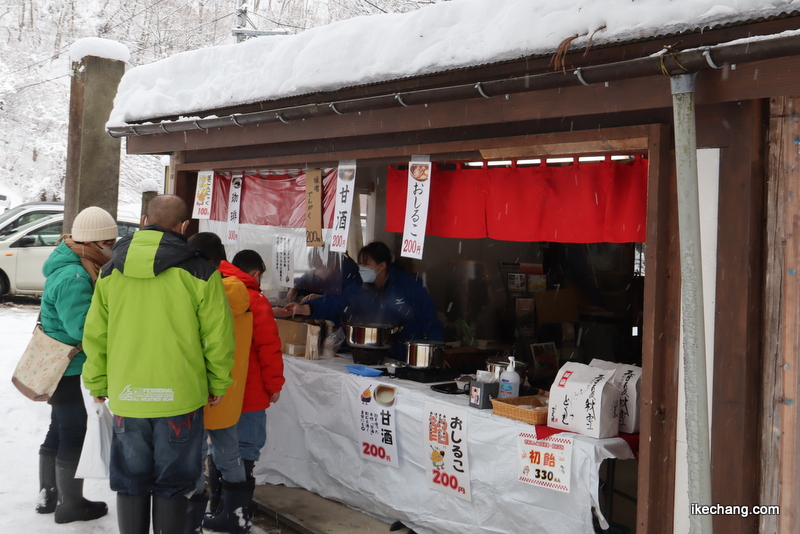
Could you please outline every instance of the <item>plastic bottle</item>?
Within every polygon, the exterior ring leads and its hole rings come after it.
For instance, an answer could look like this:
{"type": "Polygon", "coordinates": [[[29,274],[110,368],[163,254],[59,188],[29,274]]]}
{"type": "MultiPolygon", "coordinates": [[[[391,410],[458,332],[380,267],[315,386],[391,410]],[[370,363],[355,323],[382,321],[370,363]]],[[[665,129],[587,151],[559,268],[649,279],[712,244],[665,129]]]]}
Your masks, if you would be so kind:
{"type": "Polygon", "coordinates": [[[515,359],[513,356],[509,356],[509,363],[508,367],[500,376],[500,385],[498,398],[510,398],[519,396],[520,382],[520,376],[515,370],[515,359]]]}

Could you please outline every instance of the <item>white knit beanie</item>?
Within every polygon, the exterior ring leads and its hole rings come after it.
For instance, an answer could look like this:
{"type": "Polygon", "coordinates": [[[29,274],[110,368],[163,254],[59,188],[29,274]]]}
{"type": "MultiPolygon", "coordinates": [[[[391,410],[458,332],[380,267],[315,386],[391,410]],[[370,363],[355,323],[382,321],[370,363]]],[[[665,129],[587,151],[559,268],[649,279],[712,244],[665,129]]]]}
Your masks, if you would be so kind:
{"type": "Polygon", "coordinates": [[[72,239],[77,242],[91,242],[115,239],[118,237],[118,227],[113,217],[105,210],[99,207],[94,206],[90,206],[79,213],[74,220],[72,228],[72,239]]]}

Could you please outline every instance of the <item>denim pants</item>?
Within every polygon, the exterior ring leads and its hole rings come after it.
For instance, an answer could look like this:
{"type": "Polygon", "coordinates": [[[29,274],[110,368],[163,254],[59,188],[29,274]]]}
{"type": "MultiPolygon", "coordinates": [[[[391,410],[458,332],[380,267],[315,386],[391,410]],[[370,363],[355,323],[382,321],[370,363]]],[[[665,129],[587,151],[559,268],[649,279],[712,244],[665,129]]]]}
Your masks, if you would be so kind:
{"type": "Polygon", "coordinates": [[[80,387],[80,374],[62,378],[57,387],[51,403],[51,423],[41,448],[56,451],[57,458],[70,462],[79,460],[87,427],[87,413],[80,387]]]}
{"type": "MultiPolygon", "coordinates": [[[[239,451],[239,445],[236,430],[236,425],[224,429],[206,430],[202,445],[202,452],[203,464],[210,451],[214,462],[225,481],[232,483],[245,482],[246,478],[244,466],[239,451]]],[[[198,494],[204,492],[205,478],[202,472],[198,479],[195,490],[198,494]]]]}
{"type": "Polygon", "coordinates": [[[149,492],[165,497],[190,496],[194,491],[196,482],[202,473],[201,450],[204,432],[203,425],[203,408],[189,413],[171,417],[149,418],[114,417],[114,431],[111,448],[110,479],[111,489],[122,495],[143,495],[149,492]]]}
{"type": "Polygon", "coordinates": [[[258,410],[256,411],[242,413],[236,427],[239,443],[239,450],[242,460],[256,461],[260,458],[260,453],[266,442],[266,410],[258,410]]]}

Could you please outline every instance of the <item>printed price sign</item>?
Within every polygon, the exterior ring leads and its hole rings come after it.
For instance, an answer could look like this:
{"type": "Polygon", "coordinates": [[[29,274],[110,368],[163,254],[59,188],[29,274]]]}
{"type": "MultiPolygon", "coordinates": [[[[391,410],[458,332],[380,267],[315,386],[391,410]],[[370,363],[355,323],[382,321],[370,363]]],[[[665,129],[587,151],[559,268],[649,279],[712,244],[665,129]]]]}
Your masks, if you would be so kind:
{"type": "Polygon", "coordinates": [[[431,172],[432,166],[429,161],[412,161],[409,164],[408,186],[407,193],[403,239],[401,251],[401,256],[418,259],[422,258],[423,253],[429,201],[431,172]]]}
{"type": "Polygon", "coordinates": [[[274,266],[273,273],[277,278],[276,282],[279,287],[291,288],[294,287],[291,238],[283,236],[276,236],[276,245],[274,249],[274,266]]]}
{"type": "Polygon", "coordinates": [[[573,436],[559,434],[540,439],[534,434],[521,432],[518,436],[518,481],[550,489],[570,493],[570,472],[573,436]]]}
{"type": "Polygon", "coordinates": [[[346,165],[342,162],[340,162],[337,175],[337,189],[335,207],[335,217],[330,250],[338,252],[346,252],[347,248],[347,239],[349,231],[353,200],[356,169],[355,165],[346,165]]]}
{"type": "Polygon", "coordinates": [[[243,180],[240,176],[232,179],[229,194],[227,232],[227,243],[234,243],[238,241],[238,233],[240,213],[241,196],[243,180]]]}
{"type": "Polygon", "coordinates": [[[361,457],[368,460],[399,468],[399,461],[396,444],[397,438],[395,426],[395,405],[397,391],[395,387],[363,377],[359,384],[359,389],[353,403],[355,417],[361,457]]]}
{"type": "Polygon", "coordinates": [[[209,219],[211,214],[211,205],[213,193],[213,184],[214,170],[199,171],[198,176],[195,198],[192,215],[193,219],[209,219]]]}
{"type": "Polygon", "coordinates": [[[322,246],[322,171],[318,169],[306,171],[306,246],[310,246],[317,247],[322,246]]]}
{"type": "Polygon", "coordinates": [[[467,411],[438,403],[425,402],[423,412],[426,417],[423,442],[425,459],[427,486],[441,492],[453,495],[461,499],[471,502],[470,479],[467,449],[467,411]]]}

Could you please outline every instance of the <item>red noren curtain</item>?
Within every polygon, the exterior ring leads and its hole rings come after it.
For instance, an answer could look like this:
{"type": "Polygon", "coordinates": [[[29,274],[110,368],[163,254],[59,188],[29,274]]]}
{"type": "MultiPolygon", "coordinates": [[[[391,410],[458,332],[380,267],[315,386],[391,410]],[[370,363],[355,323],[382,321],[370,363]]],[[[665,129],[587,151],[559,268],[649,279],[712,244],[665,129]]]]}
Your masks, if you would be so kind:
{"type": "MultiPolygon", "coordinates": [[[[490,238],[498,240],[533,242],[538,241],[573,243],[614,242],[645,242],[646,231],[647,179],[647,160],[638,155],[634,160],[623,162],[609,161],[572,164],[564,167],[548,166],[498,168],[494,167],[442,169],[435,165],[432,174],[429,210],[426,234],[454,238],[490,238]]],[[[389,168],[386,190],[387,231],[402,233],[403,229],[407,181],[407,170],[389,168]]]]}

